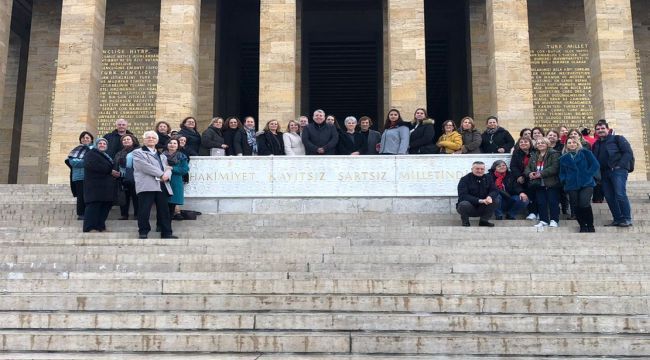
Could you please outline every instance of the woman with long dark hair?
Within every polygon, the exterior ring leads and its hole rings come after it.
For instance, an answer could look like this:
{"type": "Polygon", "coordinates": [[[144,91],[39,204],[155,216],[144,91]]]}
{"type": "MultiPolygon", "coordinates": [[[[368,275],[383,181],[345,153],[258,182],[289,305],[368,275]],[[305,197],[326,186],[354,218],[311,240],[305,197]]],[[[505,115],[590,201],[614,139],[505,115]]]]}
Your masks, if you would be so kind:
{"type": "Polygon", "coordinates": [[[414,114],[413,127],[411,131],[409,142],[409,154],[432,154],[437,153],[438,149],[435,143],[435,137],[434,120],[429,118],[425,109],[421,108],[417,108],[414,114]]]}
{"type": "Polygon", "coordinates": [[[400,112],[396,109],[391,109],[388,113],[384,125],[384,130],[381,138],[379,154],[398,155],[408,154],[410,142],[410,129],[409,124],[402,120],[400,112]]]}

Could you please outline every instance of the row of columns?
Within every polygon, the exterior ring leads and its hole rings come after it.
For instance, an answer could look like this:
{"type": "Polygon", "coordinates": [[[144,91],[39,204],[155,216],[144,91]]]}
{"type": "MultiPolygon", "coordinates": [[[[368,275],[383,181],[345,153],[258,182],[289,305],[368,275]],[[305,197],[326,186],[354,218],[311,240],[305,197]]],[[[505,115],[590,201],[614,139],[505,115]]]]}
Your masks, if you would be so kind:
{"type": "MultiPolygon", "coordinates": [[[[77,143],[77,135],[84,130],[94,131],[97,125],[106,0],[63,0],[50,142],[48,183],[64,183],[68,181],[64,160],[69,152],[77,143]]],[[[630,139],[636,150],[644,147],[641,131],[626,133],[623,129],[638,129],[641,124],[640,105],[632,28],[631,0],[584,0],[584,4],[591,60],[594,118],[608,118],[630,139]]],[[[517,129],[534,123],[527,0],[486,0],[486,29],[488,41],[487,59],[490,85],[489,112],[498,116],[505,127],[517,129]]],[[[196,114],[199,95],[199,78],[201,11],[201,0],[161,0],[159,68],[156,119],[175,123],[185,116],[196,114]]],[[[260,95],[259,116],[261,120],[295,118],[300,111],[299,48],[298,0],[261,0],[260,29],[260,95]]],[[[395,107],[408,112],[426,105],[426,78],[424,12],[424,0],[385,0],[385,108],[395,107]]],[[[4,84],[12,0],[0,0],[0,102],[4,84]]],[[[637,174],[645,177],[645,161],[643,151],[637,151],[637,174]]]]}

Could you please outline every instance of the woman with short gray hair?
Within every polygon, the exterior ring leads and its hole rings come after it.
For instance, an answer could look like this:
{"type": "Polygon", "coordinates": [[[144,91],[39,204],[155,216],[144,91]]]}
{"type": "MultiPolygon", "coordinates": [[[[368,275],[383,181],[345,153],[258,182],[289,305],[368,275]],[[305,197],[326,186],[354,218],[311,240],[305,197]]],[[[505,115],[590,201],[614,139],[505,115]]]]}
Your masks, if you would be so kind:
{"type": "Polygon", "coordinates": [[[357,131],[357,120],[354,116],[349,116],[344,120],[345,130],[341,129],[339,130],[339,134],[337,148],[337,155],[361,155],[367,153],[367,138],[357,131]]]}

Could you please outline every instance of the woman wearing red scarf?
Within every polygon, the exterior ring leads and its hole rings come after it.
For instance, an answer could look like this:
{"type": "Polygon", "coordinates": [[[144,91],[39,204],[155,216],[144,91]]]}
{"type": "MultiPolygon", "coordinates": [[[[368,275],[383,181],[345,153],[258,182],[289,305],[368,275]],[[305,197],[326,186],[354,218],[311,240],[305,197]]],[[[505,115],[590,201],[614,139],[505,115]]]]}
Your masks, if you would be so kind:
{"type": "Polygon", "coordinates": [[[519,212],[528,205],[529,201],[528,197],[524,190],[523,186],[517,182],[517,177],[509,170],[505,161],[501,160],[497,160],[493,164],[489,172],[499,192],[499,207],[495,211],[495,216],[496,220],[502,220],[505,212],[507,220],[514,220],[519,212]]]}

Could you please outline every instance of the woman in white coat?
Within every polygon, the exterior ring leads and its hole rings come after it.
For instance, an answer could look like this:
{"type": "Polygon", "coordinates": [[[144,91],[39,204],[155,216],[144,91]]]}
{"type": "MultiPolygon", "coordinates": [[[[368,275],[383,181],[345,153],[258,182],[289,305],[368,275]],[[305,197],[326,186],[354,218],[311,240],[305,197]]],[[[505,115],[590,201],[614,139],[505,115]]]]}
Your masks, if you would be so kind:
{"type": "Polygon", "coordinates": [[[305,155],[305,148],[302,142],[300,131],[300,126],[298,122],[291,120],[287,126],[287,131],[283,135],[284,146],[286,155],[289,156],[305,155]]]}

